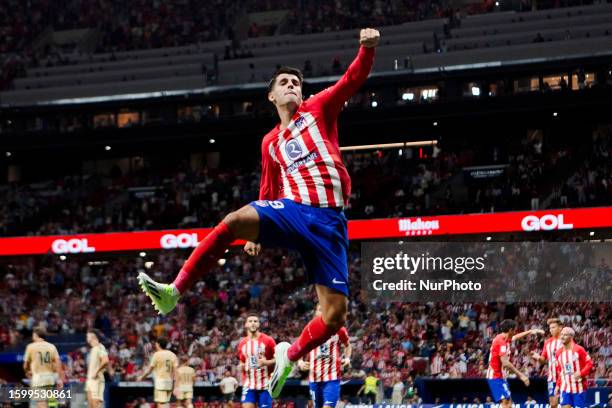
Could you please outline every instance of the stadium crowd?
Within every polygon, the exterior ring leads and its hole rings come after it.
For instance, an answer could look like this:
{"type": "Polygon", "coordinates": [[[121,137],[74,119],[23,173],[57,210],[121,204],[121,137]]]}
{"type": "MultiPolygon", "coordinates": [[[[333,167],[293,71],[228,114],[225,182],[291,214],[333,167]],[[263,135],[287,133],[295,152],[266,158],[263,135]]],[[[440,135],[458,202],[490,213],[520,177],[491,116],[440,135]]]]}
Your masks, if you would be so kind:
{"type": "MultiPolygon", "coordinates": [[[[134,279],[140,270],[148,269],[154,278],[164,281],[172,280],[186,254],[171,251],[139,257],[122,256],[95,260],[72,257],[62,262],[55,257],[21,258],[1,267],[4,279],[0,284],[0,350],[27,341],[33,327],[44,327],[50,335],[83,333],[92,326],[104,332],[112,367],[111,376],[116,380],[135,380],[153,351],[153,340],[159,336],[167,336],[173,349],[190,357],[189,361],[196,369],[198,380],[217,382],[228,368],[239,378],[235,350],[239,340],[244,334],[244,320],[246,312],[257,311],[262,322],[261,330],[279,340],[293,339],[312,314],[315,298],[312,289],[305,284],[305,273],[299,258],[282,250],[267,249],[259,257],[249,258],[237,247],[227,255],[226,261],[188,293],[175,311],[167,317],[156,315],[134,279]]],[[[502,318],[515,318],[522,329],[544,328],[547,317],[556,316],[579,333],[577,341],[588,349],[594,361],[593,378],[610,378],[612,374],[612,321],[609,303],[464,303],[383,303],[371,301],[360,288],[359,253],[350,252],[350,272],[352,292],[348,330],[354,347],[351,369],[344,373],[345,378],[362,378],[369,372],[379,377],[384,390],[388,390],[397,375],[408,384],[417,376],[444,378],[482,377],[486,368],[485,354],[502,318]]],[[[541,375],[546,369],[529,358],[530,352],[540,348],[544,337],[529,337],[515,346],[512,357],[519,367],[533,376],[541,375]]],[[[68,377],[75,380],[84,380],[86,347],[69,352],[66,370],[68,377]]],[[[598,267],[601,273],[612,273],[611,267],[603,262],[598,267]]]]}
{"type": "MultiPolygon", "coordinates": [[[[606,205],[612,200],[612,168],[610,160],[612,133],[610,126],[598,128],[593,134],[591,143],[582,145],[571,142],[548,142],[540,137],[478,146],[439,146],[419,158],[417,149],[390,150],[361,154],[348,152],[344,157],[353,185],[351,199],[346,210],[348,219],[487,212],[606,205]],[[471,177],[465,167],[482,166],[485,171],[492,165],[502,166],[502,173],[486,178],[471,177]]],[[[194,171],[184,162],[165,170],[148,166],[124,174],[117,166],[107,174],[90,174],[30,183],[25,182],[0,185],[0,191],[5,199],[0,202],[0,235],[43,235],[213,226],[227,213],[257,198],[259,185],[258,165],[214,169],[206,167],[194,171]]]]}
{"type": "MultiPolygon", "coordinates": [[[[372,2],[361,2],[349,0],[324,1],[316,0],[296,2],[288,0],[248,1],[230,1],[212,0],[204,3],[193,0],[174,2],[161,2],[153,0],[139,0],[121,1],[117,0],[73,1],[58,7],[50,0],[0,0],[0,7],[5,13],[0,14],[0,89],[9,89],[14,77],[24,77],[28,67],[67,65],[75,63],[74,56],[196,44],[220,40],[228,41],[232,59],[250,55],[240,44],[241,38],[290,33],[301,34],[352,29],[368,26],[380,27],[425,19],[448,17],[450,25],[458,25],[461,14],[478,14],[496,10],[495,2],[488,0],[469,4],[459,9],[458,5],[447,0],[379,0],[372,2]],[[91,30],[90,35],[83,35],[77,44],[70,41],[59,44],[42,40],[45,34],[63,30],[91,30]],[[285,18],[271,26],[260,27],[248,18],[250,13],[275,10],[285,12],[285,18]],[[245,32],[244,20],[250,21],[245,32]]],[[[538,1],[538,8],[562,7],[586,4],[575,0],[565,1],[538,1]]],[[[516,4],[517,11],[526,11],[535,8],[535,1],[524,0],[516,4]]]]}

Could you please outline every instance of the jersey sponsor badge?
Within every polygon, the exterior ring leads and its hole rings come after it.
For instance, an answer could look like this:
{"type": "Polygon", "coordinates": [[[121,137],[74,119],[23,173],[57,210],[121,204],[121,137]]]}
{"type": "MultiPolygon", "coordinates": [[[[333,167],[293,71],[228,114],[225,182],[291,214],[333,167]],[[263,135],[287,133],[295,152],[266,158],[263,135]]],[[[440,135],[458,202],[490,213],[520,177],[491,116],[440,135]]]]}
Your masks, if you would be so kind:
{"type": "Polygon", "coordinates": [[[286,153],[290,160],[296,160],[301,157],[303,152],[299,142],[295,139],[291,139],[286,143],[285,148],[286,153]]]}
{"type": "Polygon", "coordinates": [[[303,116],[299,116],[295,121],[295,125],[300,131],[304,129],[306,125],[306,120],[303,116]]]}

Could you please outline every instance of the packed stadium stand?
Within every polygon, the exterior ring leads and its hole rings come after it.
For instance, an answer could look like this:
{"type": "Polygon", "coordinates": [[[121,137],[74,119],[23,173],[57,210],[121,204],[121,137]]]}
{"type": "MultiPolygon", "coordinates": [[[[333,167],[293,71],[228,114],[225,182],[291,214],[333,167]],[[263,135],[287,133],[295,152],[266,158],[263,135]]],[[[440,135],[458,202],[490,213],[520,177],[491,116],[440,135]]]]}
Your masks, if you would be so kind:
{"type": "MultiPolygon", "coordinates": [[[[189,293],[172,316],[163,318],[151,314],[146,297],[140,293],[135,277],[140,269],[149,269],[157,279],[169,280],[180,266],[184,253],[172,252],[144,257],[109,258],[95,262],[77,258],[60,262],[56,257],[18,259],[3,271],[5,279],[1,286],[3,319],[0,323],[0,348],[9,349],[24,340],[34,326],[44,326],[51,335],[69,335],[82,332],[89,327],[97,327],[106,335],[115,374],[121,380],[134,380],[152,349],[152,340],[163,335],[170,339],[174,349],[191,356],[199,378],[214,383],[228,368],[238,375],[234,349],[243,332],[245,312],[260,311],[264,332],[272,332],[276,338],[293,338],[308,318],[316,300],[313,292],[304,288],[305,272],[298,257],[281,250],[267,250],[255,260],[235,250],[227,258],[227,262],[189,293]],[[131,320],[121,318],[127,313],[131,320]]],[[[400,372],[404,381],[416,376],[447,378],[482,377],[486,367],[484,350],[503,318],[513,318],[520,322],[521,329],[539,328],[550,316],[558,316],[580,334],[580,342],[590,350],[596,369],[590,378],[609,379],[612,373],[612,332],[609,303],[562,304],[549,303],[487,304],[406,303],[380,304],[367,303],[360,295],[360,277],[359,252],[351,252],[351,284],[355,289],[351,301],[351,322],[348,328],[354,347],[353,369],[344,373],[346,378],[363,378],[365,371],[376,370],[388,388],[395,373],[400,372]]],[[[538,338],[529,338],[512,358],[520,368],[536,377],[546,368],[528,357],[539,347],[538,338]]],[[[71,350],[66,364],[70,379],[78,380],[84,376],[83,352],[71,350]]],[[[601,273],[610,273],[610,264],[597,265],[601,273]]]]}
{"type": "MultiPolygon", "coordinates": [[[[357,219],[506,211],[607,205],[612,197],[611,126],[602,126],[590,134],[565,143],[537,134],[510,142],[481,146],[440,146],[432,150],[430,158],[417,159],[417,149],[396,149],[371,153],[346,153],[345,160],[353,180],[353,194],[346,214],[352,219],[357,219]],[[496,166],[500,173],[490,178],[473,177],[469,174],[479,166],[496,166]]],[[[0,190],[5,198],[0,205],[0,230],[3,235],[45,235],[214,226],[223,215],[257,198],[259,191],[259,168],[255,163],[253,167],[191,168],[186,159],[176,163],[176,167],[162,170],[147,165],[131,170],[119,162],[108,171],[94,171],[48,180],[39,174],[38,179],[1,185],[0,190]]]]}
{"type": "MultiPolygon", "coordinates": [[[[168,33],[174,46],[157,48],[155,40],[149,39],[150,50],[140,50],[137,41],[133,51],[124,51],[118,48],[106,53],[64,53],[60,51],[44,60],[28,61],[8,90],[0,94],[0,102],[9,105],[19,105],[64,99],[150,92],[202,91],[208,85],[233,85],[252,82],[265,82],[279,64],[303,67],[307,77],[339,75],[354,56],[355,29],[302,35],[290,34],[207,42],[199,42],[196,35],[191,42],[187,34],[180,42],[168,33]]],[[[449,17],[385,26],[382,30],[384,38],[377,55],[374,72],[395,71],[405,69],[415,72],[450,70],[457,66],[510,63],[516,61],[554,59],[608,52],[612,41],[610,37],[612,5],[605,4],[523,12],[513,11],[464,16],[460,13],[449,17]]],[[[40,43],[61,37],[63,33],[51,32],[40,43]]],[[[70,32],[73,37],[86,36],[82,31],[70,32]]],[[[126,44],[116,37],[113,44],[126,44]]],[[[205,27],[195,23],[193,29],[205,27]]],[[[9,52],[12,46],[5,46],[9,52]]]]}

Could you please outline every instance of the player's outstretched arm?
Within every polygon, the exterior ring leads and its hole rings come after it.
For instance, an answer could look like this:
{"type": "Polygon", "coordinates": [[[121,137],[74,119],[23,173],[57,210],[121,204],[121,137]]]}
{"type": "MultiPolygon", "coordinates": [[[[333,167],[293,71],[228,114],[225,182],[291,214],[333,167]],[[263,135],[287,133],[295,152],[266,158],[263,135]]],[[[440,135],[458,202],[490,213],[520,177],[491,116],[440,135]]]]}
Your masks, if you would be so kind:
{"type": "Polygon", "coordinates": [[[380,34],[378,30],[371,28],[360,29],[360,45],[369,48],[373,48],[377,46],[380,38],[380,34]]]}
{"type": "Polygon", "coordinates": [[[360,29],[360,38],[359,40],[360,48],[356,58],[352,62],[342,77],[332,86],[322,91],[311,99],[313,103],[320,103],[323,107],[326,113],[333,115],[337,115],[342,108],[344,104],[361,86],[367,78],[371,70],[374,61],[375,49],[379,42],[380,34],[378,30],[371,28],[360,29]]]}
{"type": "Polygon", "coordinates": [[[532,329],[514,335],[513,337],[512,335],[512,341],[515,341],[523,337],[534,334],[542,335],[546,333],[543,330],[539,329],[532,329]]]}

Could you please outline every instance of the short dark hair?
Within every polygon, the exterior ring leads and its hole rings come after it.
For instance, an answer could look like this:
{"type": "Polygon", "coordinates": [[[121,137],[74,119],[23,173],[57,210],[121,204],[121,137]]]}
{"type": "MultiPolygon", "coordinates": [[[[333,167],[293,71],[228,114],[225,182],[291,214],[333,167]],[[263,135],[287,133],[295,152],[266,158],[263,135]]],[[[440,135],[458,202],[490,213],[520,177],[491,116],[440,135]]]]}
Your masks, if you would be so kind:
{"type": "Polygon", "coordinates": [[[275,84],[277,77],[281,74],[289,74],[297,76],[302,86],[303,82],[303,76],[302,72],[298,69],[293,67],[287,66],[279,67],[271,78],[269,82],[268,89],[268,93],[271,92],[275,84]]]}
{"type": "Polygon", "coordinates": [[[501,332],[505,333],[515,328],[516,328],[517,324],[515,320],[510,319],[506,319],[502,321],[500,325],[501,332]]]}
{"type": "Polygon", "coordinates": [[[90,333],[94,334],[99,341],[101,341],[103,337],[103,335],[100,330],[93,328],[88,330],[88,333],[90,333]]]}
{"type": "Polygon", "coordinates": [[[166,349],[168,342],[167,338],[163,337],[158,337],[156,341],[162,349],[166,349]]]}
{"type": "Polygon", "coordinates": [[[46,335],[46,331],[44,327],[42,327],[38,326],[33,329],[33,334],[35,334],[39,337],[43,339],[44,339],[46,335]]]}

